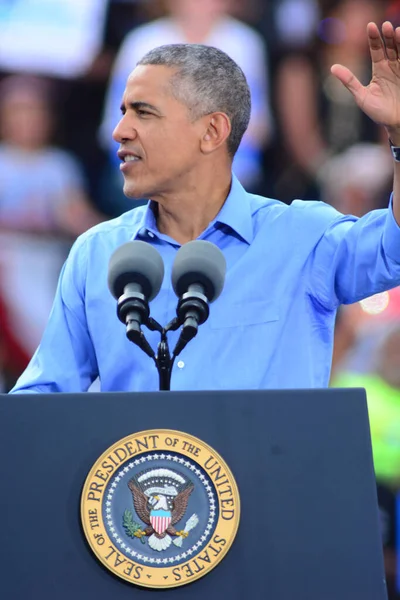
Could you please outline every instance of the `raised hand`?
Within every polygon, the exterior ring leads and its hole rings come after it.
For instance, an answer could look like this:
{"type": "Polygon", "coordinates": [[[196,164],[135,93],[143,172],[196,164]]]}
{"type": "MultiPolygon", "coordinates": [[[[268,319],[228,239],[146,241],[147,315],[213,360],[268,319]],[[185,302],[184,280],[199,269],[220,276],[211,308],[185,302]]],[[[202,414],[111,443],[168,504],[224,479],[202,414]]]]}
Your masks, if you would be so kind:
{"type": "Polygon", "coordinates": [[[400,145],[400,27],[394,28],[390,22],[385,22],[382,26],[382,34],[376,24],[371,22],[367,27],[367,33],[372,62],[372,78],[368,86],[363,86],[353,73],[345,66],[336,64],[331,67],[332,74],[338,78],[352,94],[357,104],[373,121],[386,127],[390,137],[396,145],[400,145]]]}

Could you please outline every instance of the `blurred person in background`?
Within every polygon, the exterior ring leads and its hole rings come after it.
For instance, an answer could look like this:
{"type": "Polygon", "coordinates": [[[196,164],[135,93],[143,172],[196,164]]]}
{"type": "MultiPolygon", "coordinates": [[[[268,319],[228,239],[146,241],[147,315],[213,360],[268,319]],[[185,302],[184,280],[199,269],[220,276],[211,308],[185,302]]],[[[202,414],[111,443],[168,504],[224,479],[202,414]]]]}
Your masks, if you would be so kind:
{"type": "Polygon", "coordinates": [[[394,490],[400,489],[400,320],[381,322],[380,331],[380,336],[376,338],[376,343],[370,350],[372,356],[369,372],[358,372],[347,365],[337,372],[331,383],[332,387],[366,388],[374,459],[375,473],[378,482],[394,490]]]}
{"type": "Polygon", "coordinates": [[[298,49],[306,47],[310,42],[314,34],[315,28],[317,24],[319,15],[319,9],[318,0],[273,0],[271,3],[273,11],[275,26],[277,33],[277,40],[280,50],[289,48],[298,49]]]}
{"type": "Polygon", "coordinates": [[[334,351],[331,378],[335,380],[336,375],[346,371],[362,375],[372,373],[375,367],[375,350],[381,341],[382,335],[386,330],[387,326],[400,321],[400,288],[396,287],[391,290],[379,293],[353,304],[341,306],[336,321],[334,351]]]}
{"type": "Polygon", "coordinates": [[[86,194],[84,178],[80,165],[71,154],[52,145],[51,140],[55,125],[51,102],[51,88],[48,81],[31,75],[15,75],[4,78],[0,83],[0,314],[1,318],[0,339],[3,368],[9,376],[18,376],[38,345],[49,315],[55,292],[59,272],[72,242],[81,233],[100,221],[101,217],[93,210],[86,194]]]}
{"type": "Polygon", "coordinates": [[[347,363],[337,370],[331,385],[335,387],[345,387],[366,388],[374,466],[377,483],[378,500],[381,523],[382,542],[384,551],[385,567],[389,600],[400,597],[396,591],[397,568],[396,545],[396,519],[400,516],[396,514],[396,497],[400,489],[400,308],[399,295],[397,294],[396,308],[391,310],[385,319],[378,319],[380,336],[374,335],[375,343],[369,347],[369,370],[365,372],[357,372],[357,366],[347,363]]]}
{"type": "Polygon", "coordinates": [[[334,155],[325,162],[319,173],[319,179],[321,190],[321,200],[331,205],[343,214],[361,217],[371,210],[383,208],[382,199],[387,197],[387,193],[391,191],[392,181],[392,158],[388,144],[383,145],[374,143],[361,142],[351,146],[339,154],[334,155]]]}
{"type": "Polygon", "coordinates": [[[365,29],[369,21],[380,22],[386,4],[380,0],[320,0],[320,22],[316,30],[315,41],[307,51],[288,50],[280,64],[276,79],[276,103],[282,136],[284,162],[277,190],[279,196],[291,201],[293,196],[303,198],[320,198],[319,174],[324,164],[331,156],[342,152],[359,142],[380,142],[382,134],[380,128],[359,110],[346,90],[330,71],[331,64],[345,63],[364,85],[370,80],[371,68],[368,47],[365,37],[365,29]]]}
{"type": "Polygon", "coordinates": [[[77,157],[85,169],[85,182],[92,198],[96,200],[99,162],[105,160],[96,138],[104,97],[104,91],[112,58],[109,46],[108,21],[116,0],[0,0],[0,78],[11,74],[32,75],[51,78],[52,89],[57,91],[57,137],[62,139],[62,145],[77,157]]]}
{"type": "Polygon", "coordinates": [[[109,153],[109,166],[106,170],[104,190],[107,197],[102,205],[107,213],[116,215],[132,207],[132,201],[128,201],[122,193],[122,178],[118,168],[118,161],[116,155],[117,145],[112,139],[112,132],[120,117],[120,104],[128,76],[133,66],[150,50],[160,45],[179,43],[197,43],[216,47],[224,51],[240,65],[248,81],[252,98],[252,111],[250,124],[235,158],[233,169],[241,182],[250,191],[260,191],[263,185],[263,151],[270,140],[273,126],[269,98],[267,47],[262,37],[254,29],[229,15],[234,0],[166,0],[165,4],[168,16],[154,20],[134,29],[126,36],[117,55],[109,82],[100,134],[103,146],[109,153]]]}
{"type": "Polygon", "coordinates": [[[319,0],[271,0],[266,2],[258,2],[258,13],[257,28],[268,41],[271,72],[273,79],[276,68],[284,57],[290,53],[296,53],[306,51],[314,40],[316,28],[320,19],[320,11],[319,0]]]}

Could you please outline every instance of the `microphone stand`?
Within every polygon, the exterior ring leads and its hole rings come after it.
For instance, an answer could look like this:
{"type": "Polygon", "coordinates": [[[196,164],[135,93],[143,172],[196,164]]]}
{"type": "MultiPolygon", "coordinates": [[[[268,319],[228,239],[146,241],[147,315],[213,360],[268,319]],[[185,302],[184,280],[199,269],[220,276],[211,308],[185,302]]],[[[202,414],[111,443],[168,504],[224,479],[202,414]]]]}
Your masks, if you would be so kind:
{"type": "Polygon", "coordinates": [[[117,313],[118,317],[126,326],[126,335],[128,339],[154,360],[159,376],[159,391],[169,391],[173,364],[175,359],[176,353],[171,357],[168,345],[167,334],[168,331],[178,329],[181,323],[176,317],[164,328],[154,319],[149,316],[149,308],[145,296],[135,289],[130,290],[119,298],[117,308],[117,313]],[[142,325],[146,325],[150,331],[158,331],[161,336],[156,355],[145,336],[142,330],[142,325]]]}
{"type": "Polygon", "coordinates": [[[174,353],[172,358],[169,349],[167,334],[168,331],[174,331],[178,329],[180,325],[179,319],[175,318],[164,328],[156,321],[150,316],[146,324],[151,331],[158,331],[162,337],[157,348],[157,355],[153,355],[152,357],[155,363],[159,376],[159,391],[169,391],[170,389],[172,370],[176,354],[174,353]]]}
{"type": "Polygon", "coordinates": [[[127,329],[126,334],[129,340],[133,342],[154,360],[159,376],[159,391],[170,391],[172,370],[175,359],[191,339],[197,335],[198,326],[208,318],[209,312],[207,298],[196,288],[185,294],[178,302],[177,317],[171,320],[166,327],[162,327],[156,320],[149,316],[148,307],[140,313],[140,320],[135,317],[136,313],[129,313],[126,322],[127,329]],[[148,342],[141,328],[142,323],[151,331],[158,331],[161,337],[156,355],[148,342]],[[181,334],[171,357],[166,333],[177,330],[183,325],[181,334]]]}

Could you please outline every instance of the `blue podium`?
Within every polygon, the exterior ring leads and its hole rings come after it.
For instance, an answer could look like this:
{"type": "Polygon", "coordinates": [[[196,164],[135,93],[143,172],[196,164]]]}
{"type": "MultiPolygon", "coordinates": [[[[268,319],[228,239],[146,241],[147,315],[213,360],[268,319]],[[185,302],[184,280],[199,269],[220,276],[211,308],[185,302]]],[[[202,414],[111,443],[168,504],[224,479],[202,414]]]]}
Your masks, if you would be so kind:
{"type": "MultiPolygon", "coordinates": [[[[0,396],[0,510],[1,518],[0,555],[1,597],[10,600],[32,599],[83,600],[181,599],[280,600],[386,600],[386,592],[367,408],[364,389],[332,390],[132,393],[29,395],[0,396]],[[196,437],[216,450],[229,467],[238,485],[241,509],[240,523],[235,540],[223,560],[205,576],[181,587],[162,590],[139,587],[114,575],[96,557],[89,546],[81,524],[80,506],[83,487],[89,472],[100,456],[117,441],[136,432],[158,429],[180,431],[196,437]]],[[[145,547],[141,539],[133,538],[137,548],[145,547]]]]}

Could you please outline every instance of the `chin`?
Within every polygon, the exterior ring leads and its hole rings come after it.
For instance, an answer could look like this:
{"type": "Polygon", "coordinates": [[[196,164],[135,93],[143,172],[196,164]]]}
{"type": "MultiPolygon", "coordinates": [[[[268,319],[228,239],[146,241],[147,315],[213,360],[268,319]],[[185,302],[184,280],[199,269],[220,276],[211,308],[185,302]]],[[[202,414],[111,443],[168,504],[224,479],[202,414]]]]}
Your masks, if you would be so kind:
{"type": "Polygon", "coordinates": [[[133,200],[135,200],[148,199],[149,197],[145,190],[140,188],[139,186],[134,185],[130,185],[126,183],[125,183],[123,187],[123,192],[125,196],[133,200]]]}

